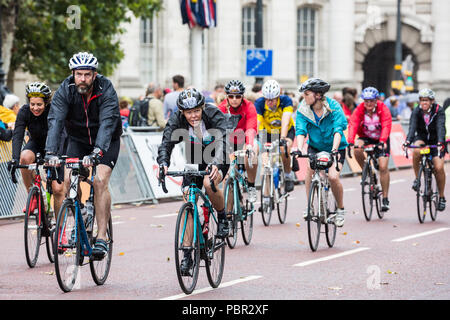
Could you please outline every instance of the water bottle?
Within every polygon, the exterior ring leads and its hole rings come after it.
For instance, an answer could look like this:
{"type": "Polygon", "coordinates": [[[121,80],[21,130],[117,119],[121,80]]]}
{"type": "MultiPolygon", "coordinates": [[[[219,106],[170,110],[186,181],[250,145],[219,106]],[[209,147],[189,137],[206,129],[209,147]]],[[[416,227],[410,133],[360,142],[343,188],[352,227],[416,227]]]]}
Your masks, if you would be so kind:
{"type": "Polygon", "coordinates": [[[94,207],[92,202],[88,200],[87,200],[85,205],[86,211],[86,217],[85,224],[86,228],[88,231],[92,231],[93,223],[94,207]]]}
{"type": "Polygon", "coordinates": [[[205,237],[207,237],[209,230],[209,210],[207,206],[206,205],[202,205],[204,220],[202,233],[203,233],[205,237]]]}
{"type": "Polygon", "coordinates": [[[273,172],[273,177],[275,189],[279,188],[278,187],[279,179],[279,167],[277,166],[275,166],[273,172]]]}

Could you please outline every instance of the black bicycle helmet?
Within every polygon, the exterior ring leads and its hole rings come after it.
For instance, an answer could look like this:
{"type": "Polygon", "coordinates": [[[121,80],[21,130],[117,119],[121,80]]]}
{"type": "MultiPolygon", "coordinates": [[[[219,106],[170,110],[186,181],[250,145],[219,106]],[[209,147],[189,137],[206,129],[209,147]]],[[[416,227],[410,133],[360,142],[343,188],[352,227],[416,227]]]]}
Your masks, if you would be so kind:
{"type": "Polygon", "coordinates": [[[177,105],[180,110],[188,110],[203,106],[205,102],[205,97],[199,91],[194,88],[190,89],[187,89],[182,91],[179,96],[177,100],[177,105]]]}
{"type": "Polygon", "coordinates": [[[323,94],[327,92],[330,88],[330,84],[325,81],[318,78],[311,78],[307,80],[301,85],[301,86],[299,90],[302,94],[305,91],[310,90],[310,91],[323,94]]]}
{"type": "Polygon", "coordinates": [[[51,96],[51,89],[44,83],[38,82],[34,82],[28,84],[25,89],[26,93],[26,98],[27,96],[28,101],[33,97],[39,97],[44,99],[44,103],[47,104],[49,103],[51,96]]]}
{"type": "Polygon", "coordinates": [[[225,87],[225,90],[226,94],[244,94],[245,90],[245,87],[243,83],[239,80],[230,80],[225,87]]]}

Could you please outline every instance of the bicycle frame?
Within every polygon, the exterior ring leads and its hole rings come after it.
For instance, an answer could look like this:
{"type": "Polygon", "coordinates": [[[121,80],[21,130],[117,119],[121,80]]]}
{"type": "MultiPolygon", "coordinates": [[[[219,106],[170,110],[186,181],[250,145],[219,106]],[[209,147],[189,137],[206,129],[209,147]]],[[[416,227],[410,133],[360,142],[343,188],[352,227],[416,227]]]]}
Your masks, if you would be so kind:
{"type": "Polygon", "coordinates": [[[278,140],[273,143],[266,143],[264,146],[264,152],[268,152],[268,156],[267,163],[264,164],[263,174],[267,173],[271,175],[273,179],[270,179],[270,195],[271,197],[275,194],[274,189],[274,181],[275,177],[273,173],[274,173],[274,168],[279,167],[280,167],[280,163],[282,165],[281,159],[281,155],[279,142],[278,140]],[[273,151],[277,148],[277,152],[273,151]]]}

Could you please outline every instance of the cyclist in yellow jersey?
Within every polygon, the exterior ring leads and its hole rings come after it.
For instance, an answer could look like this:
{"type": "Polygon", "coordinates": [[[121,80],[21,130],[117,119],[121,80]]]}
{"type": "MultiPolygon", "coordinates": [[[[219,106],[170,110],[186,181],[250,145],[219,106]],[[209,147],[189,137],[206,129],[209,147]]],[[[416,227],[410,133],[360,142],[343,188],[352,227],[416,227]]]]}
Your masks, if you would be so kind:
{"type": "MultiPolygon", "coordinates": [[[[272,142],[272,139],[280,139],[282,157],[286,180],[285,185],[286,192],[292,191],[294,187],[294,182],[295,176],[292,170],[291,165],[290,156],[286,158],[283,143],[286,143],[288,156],[295,136],[294,122],[292,118],[293,108],[293,103],[290,97],[284,95],[280,95],[280,87],[277,81],[273,80],[268,80],[262,87],[263,96],[255,101],[255,106],[257,113],[258,125],[258,129],[262,137],[263,142],[272,142]]],[[[263,153],[263,164],[267,161],[263,153]]]]}

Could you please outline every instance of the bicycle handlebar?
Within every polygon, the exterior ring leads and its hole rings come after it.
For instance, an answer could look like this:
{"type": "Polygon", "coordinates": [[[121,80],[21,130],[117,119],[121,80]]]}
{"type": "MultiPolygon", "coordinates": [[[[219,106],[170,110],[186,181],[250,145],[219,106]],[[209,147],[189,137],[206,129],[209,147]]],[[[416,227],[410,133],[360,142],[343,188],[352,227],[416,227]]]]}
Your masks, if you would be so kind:
{"type": "MultiPolygon", "coordinates": [[[[182,177],[195,176],[202,177],[210,174],[210,170],[201,171],[197,170],[174,171],[168,171],[166,175],[164,172],[164,166],[160,166],[159,173],[159,183],[158,185],[162,187],[164,193],[168,193],[165,182],[165,176],[182,177]]],[[[218,191],[217,190],[215,186],[214,182],[210,177],[210,182],[211,188],[214,193],[218,191]]]]}
{"type": "MultiPolygon", "coordinates": [[[[384,143],[380,142],[376,144],[371,144],[360,146],[351,146],[355,149],[362,149],[365,151],[366,149],[375,148],[380,149],[381,147],[381,153],[385,153],[384,143]]],[[[347,153],[349,157],[349,158],[353,158],[351,154],[351,149],[350,145],[347,149],[347,153]]]]}
{"type": "Polygon", "coordinates": [[[440,146],[436,145],[427,145],[423,144],[419,146],[414,145],[410,145],[404,146],[405,154],[405,156],[408,160],[409,158],[407,150],[408,148],[410,149],[414,149],[431,148],[440,148],[440,146]]]}
{"type": "MultiPolygon", "coordinates": [[[[314,154],[305,154],[305,155],[300,151],[292,151],[291,154],[295,158],[306,158],[313,159],[314,154]]],[[[337,157],[338,153],[334,153],[336,154],[331,154],[333,158],[333,162],[335,163],[335,167],[338,172],[340,172],[339,166],[338,165],[338,161],[337,157]]]]}

